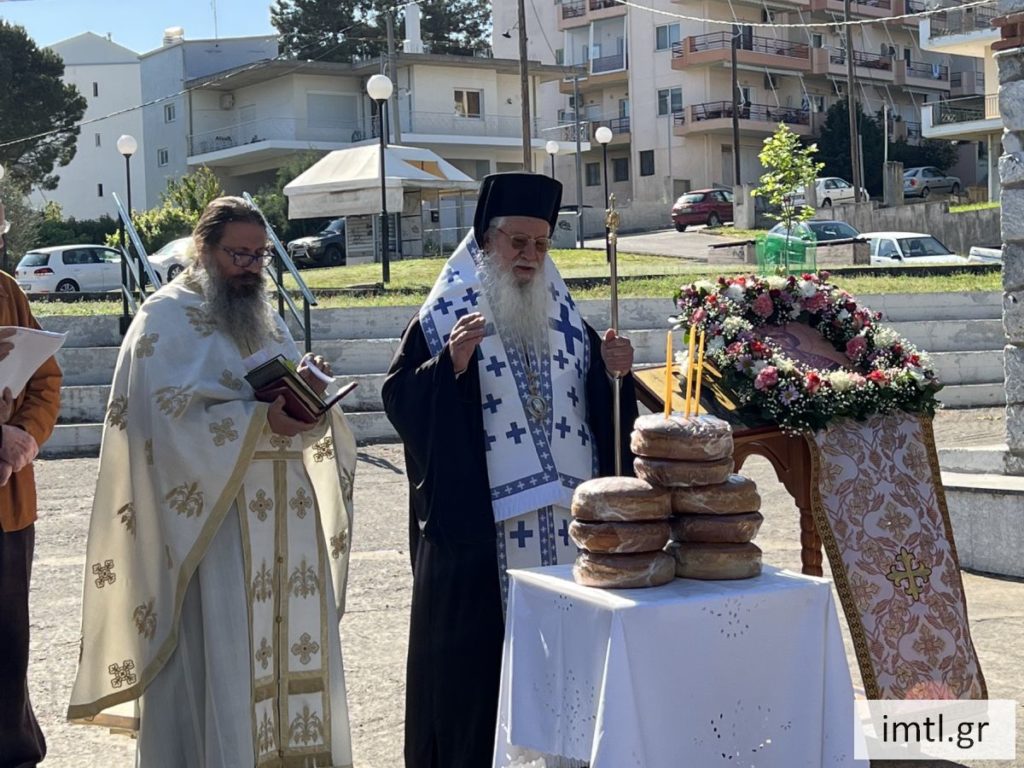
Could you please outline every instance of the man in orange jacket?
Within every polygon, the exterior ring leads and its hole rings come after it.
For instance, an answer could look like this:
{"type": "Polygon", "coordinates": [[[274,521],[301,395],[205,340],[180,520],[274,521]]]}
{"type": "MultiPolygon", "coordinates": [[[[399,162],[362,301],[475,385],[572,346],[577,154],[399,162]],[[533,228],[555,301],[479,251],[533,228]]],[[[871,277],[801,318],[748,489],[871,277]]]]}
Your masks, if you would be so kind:
{"type": "MultiPolygon", "coordinates": [[[[36,496],[32,461],[53,429],[58,415],[62,375],[55,358],[50,358],[31,377],[23,392],[13,394],[8,388],[0,393],[0,604],[2,611],[0,624],[0,768],[29,767],[41,762],[45,754],[45,740],[32,711],[27,688],[29,637],[28,595],[34,544],[34,522],[36,518],[36,496]]],[[[38,328],[25,295],[9,275],[0,271],[0,328],[14,326],[38,328]]],[[[14,331],[0,332],[0,368],[12,347],[5,339],[14,331]]],[[[0,205],[0,242],[7,228],[0,205]]]]}

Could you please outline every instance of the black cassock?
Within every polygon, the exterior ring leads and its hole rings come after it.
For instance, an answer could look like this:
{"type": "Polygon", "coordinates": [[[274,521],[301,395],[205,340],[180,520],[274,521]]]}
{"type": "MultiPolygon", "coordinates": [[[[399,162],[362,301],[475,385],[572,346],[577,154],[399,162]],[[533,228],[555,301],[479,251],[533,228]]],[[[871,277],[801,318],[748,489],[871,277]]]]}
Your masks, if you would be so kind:
{"type": "MultiPolygon", "coordinates": [[[[407,474],[410,488],[410,549],[414,577],[407,671],[405,752],[406,768],[487,768],[493,759],[504,623],[498,571],[495,522],[490,501],[478,367],[474,364],[456,379],[447,345],[433,358],[416,317],[407,328],[383,386],[384,409],[404,443],[407,474]]],[[[586,381],[587,420],[598,449],[600,475],[614,475],[612,384],[603,365],[598,334],[586,324],[592,355],[586,381]]],[[[633,378],[622,379],[621,409],[623,473],[633,475],[629,436],[637,411],[633,378]]]]}

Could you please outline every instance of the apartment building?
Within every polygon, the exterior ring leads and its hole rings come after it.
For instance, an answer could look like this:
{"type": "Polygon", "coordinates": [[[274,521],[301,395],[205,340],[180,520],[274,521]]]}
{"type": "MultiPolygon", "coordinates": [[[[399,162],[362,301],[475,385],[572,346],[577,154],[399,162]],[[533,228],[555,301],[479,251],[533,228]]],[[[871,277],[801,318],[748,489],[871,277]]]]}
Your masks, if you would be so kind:
{"type": "MultiPolygon", "coordinates": [[[[614,137],[608,148],[610,191],[632,205],[665,204],[686,189],[734,183],[730,46],[734,34],[738,37],[737,78],[741,94],[739,115],[741,176],[744,181],[756,180],[762,170],[757,157],[764,140],[781,121],[802,135],[817,135],[830,105],[847,97],[847,57],[844,35],[827,24],[842,19],[842,0],[787,0],[783,2],[744,0],[644,0],[649,9],[700,19],[735,20],[733,26],[673,17],[607,0],[536,0],[528,9],[529,56],[566,67],[564,79],[538,97],[543,108],[570,127],[577,114],[590,135],[601,124],[611,127],[614,137]],[[572,67],[585,72],[577,85],[568,78],[572,67]],[[823,25],[793,29],[781,25],[823,25]],[[579,89],[578,111],[572,91],[579,89]]],[[[914,142],[922,137],[922,111],[927,103],[950,97],[952,74],[950,53],[924,49],[918,43],[918,19],[854,27],[855,96],[871,114],[888,107],[892,137],[914,142]]],[[[601,155],[595,146],[584,157],[584,205],[604,206],[601,155]]],[[[498,33],[515,25],[515,1],[501,0],[494,7],[495,55],[509,55],[515,44],[498,33]]],[[[868,0],[851,4],[853,19],[870,19],[905,14],[907,0],[868,0]]],[[[566,185],[567,202],[576,200],[572,163],[565,162],[557,174],[566,185]]]]}
{"type": "MultiPolygon", "coordinates": [[[[120,112],[141,104],[141,76],[138,54],[114,42],[108,37],[86,32],[50,46],[51,50],[62,57],[65,65],[64,82],[75,86],[87,102],[85,121],[78,138],[75,156],[69,164],[54,170],[60,181],[56,190],[35,190],[31,196],[32,203],[41,208],[48,200],[60,204],[65,216],[87,220],[105,215],[117,216],[112,194],[116,192],[124,201],[126,190],[126,172],[124,162],[115,145],[120,135],[129,134],[142,141],[142,116],[139,110],[120,112]]],[[[146,208],[145,168],[136,161],[131,167],[134,207],[146,208]]]]}
{"type": "Polygon", "coordinates": [[[998,70],[993,55],[993,46],[1000,38],[999,30],[990,23],[999,14],[995,8],[974,7],[952,10],[922,18],[920,22],[920,45],[929,51],[954,56],[965,65],[951,76],[951,86],[948,97],[929,105],[922,115],[923,135],[930,138],[961,141],[961,162],[951,171],[960,177],[968,187],[975,185],[985,190],[988,200],[1000,200],[1000,186],[998,168],[1003,128],[998,105],[998,70]]]}

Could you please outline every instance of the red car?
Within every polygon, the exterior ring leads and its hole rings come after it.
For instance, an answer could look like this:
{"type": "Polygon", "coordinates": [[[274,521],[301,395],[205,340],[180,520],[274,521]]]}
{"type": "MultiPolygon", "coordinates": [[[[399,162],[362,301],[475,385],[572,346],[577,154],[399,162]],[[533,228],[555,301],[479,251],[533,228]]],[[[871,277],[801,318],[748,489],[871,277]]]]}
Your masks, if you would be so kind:
{"type": "Polygon", "coordinates": [[[726,221],[733,222],[733,196],[731,190],[719,189],[707,189],[689,192],[679,197],[672,208],[671,217],[677,231],[682,232],[690,225],[705,224],[710,227],[717,227],[726,221]]]}

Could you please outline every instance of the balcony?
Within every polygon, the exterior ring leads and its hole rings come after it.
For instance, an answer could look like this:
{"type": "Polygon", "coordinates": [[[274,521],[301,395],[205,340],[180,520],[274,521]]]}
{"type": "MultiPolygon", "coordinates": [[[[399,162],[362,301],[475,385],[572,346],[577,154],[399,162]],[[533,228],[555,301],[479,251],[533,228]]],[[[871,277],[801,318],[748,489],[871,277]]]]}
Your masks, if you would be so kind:
{"type": "Polygon", "coordinates": [[[932,63],[897,60],[894,63],[894,81],[897,86],[903,86],[946,91],[950,90],[950,74],[948,66],[932,63]]]}
{"type": "Polygon", "coordinates": [[[622,16],[626,15],[627,7],[616,0],[569,0],[561,3],[561,9],[558,19],[558,26],[559,30],[577,27],[602,19],[622,16]]]}
{"type": "MultiPolygon", "coordinates": [[[[609,85],[623,84],[628,82],[628,75],[629,57],[628,52],[620,52],[612,55],[595,58],[581,64],[569,63],[565,65],[585,68],[587,75],[580,77],[579,86],[581,93],[587,93],[596,90],[600,90],[609,85]]],[[[559,83],[559,91],[563,94],[572,95],[574,91],[574,86],[571,78],[564,78],[559,83]]]]}
{"type": "Polygon", "coordinates": [[[951,74],[950,79],[950,96],[955,98],[957,97],[980,96],[985,94],[985,78],[983,72],[956,72],[951,74]]]}
{"type": "Polygon", "coordinates": [[[609,146],[614,146],[622,144],[628,144],[630,141],[630,117],[626,116],[616,118],[593,121],[590,124],[589,137],[593,146],[599,145],[593,133],[600,127],[604,126],[609,128],[612,132],[613,136],[609,146]]]}
{"type": "Polygon", "coordinates": [[[989,47],[1000,38],[999,29],[992,27],[991,21],[999,14],[994,8],[974,7],[965,9],[951,10],[921,18],[919,29],[922,49],[943,53],[978,58],[984,58],[989,47]]]}
{"type": "MultiPolygon", "coordinates": [[[[893,66],[893,57],[859,51],[854,51],[853,54],[857,77],[859,78],[890,82],[894,81],[893,66]]],[[[840,49],[822,48],[811,50],[812,73],[816,75],[822,75],[841,78],[845,78],[847,73],[846,52],[840,49]]]]}
{"type": "Polygon", "coordinates": [[[925,138],[937,138],[951,140],[980,140],[989,135],[1001,133],[1003,126],[996,93],[983,96],[976,96],[950,100],[926,105],[922,113],[922,132],[925,138]]]}
{"type": "MultiPolygon", "coordinates": [[[[905,0],[868,0],[864,2],[851,2],[850,11],[853,17],[865,17],[878,18],[904,14],[905,0]]],[[[810,11],[830,15],[837,14],[842,17],[844,11],[844,0],[810,0],[810,11]]]]}
{"type": "MultiPolygon", "coordinates": [[[[810,47],[806,44],[759,36],[741,36],[737,53],[737,63],[751,66],[809,72],[811,68],[810,47]]],[[[673,46],[672,68],[683,70],[698,66],[731,62],[731,47],[733,35],[727,31],[688,37],[673,46]]]]}
{"type": "MultiPolygon", "coordinates": [[[[744,104],[739,107],[739,131],[745,135],[765,136],[772,134],[780,123],[784,123],[799,135],[811,136],[813,131],[811,114],[807,109],[758,104],[744,104]]],[[[714,133],[730,134],[732,130],[732,103],[728,101],[716,101],[685,106],[683,112],[674,114],[674,134],[680,136],[714,133]]]]}

